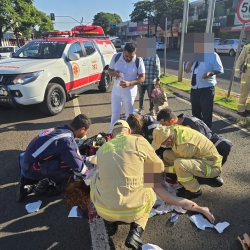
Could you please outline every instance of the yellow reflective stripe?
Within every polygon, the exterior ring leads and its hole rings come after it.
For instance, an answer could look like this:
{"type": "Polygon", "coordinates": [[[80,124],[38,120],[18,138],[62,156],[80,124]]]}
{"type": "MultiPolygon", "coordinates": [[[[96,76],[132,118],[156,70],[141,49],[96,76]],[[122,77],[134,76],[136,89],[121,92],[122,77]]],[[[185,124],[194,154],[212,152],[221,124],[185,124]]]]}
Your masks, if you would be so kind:
{"type": "Polygon", "coordinates": [[[147,204],[138,208],[131,209],[125,210],[112,210],[101,207],[95,204],[94,205],[98,213],[100,213],[110,217],[129,217],[133,216],[133,217],[137,216],[143,212],[144,213],[149,213],[151,210],[152,205],[153,207],[152,200],[152,194],[150,190],[148,190],[148,194],[150,198],[149,199],[147,203],[147,204]],[[150,191],[150,195],[149,193],[150,191]]]}
{"type": "Polygon", "coordinates": [[[188,182],[194,179],[194,176],[186,177],[187,178],[182,178],[177,176],[179,182],[188,182]]]}
{"type": "Polygon", "coordinates": [[[247,82],[245,81],[241,81],[241,84],[245,84],[247,82]]]}
{"type": "Polygon", "coordinates": [[[236,70],[235,68],[235,72],[239,72],[241,70],[237,68],[236,70]]]}
{"type": "Polygon", "coordinates": [[[250,67],[250,63],[247,63],[247,66],[250,67]]]}
{"type": "Polygon", "coordinates": [[[178,145],[181,145],[182,143],[182,133],[178,127],[177,130],[177,141],[178,145]]]}
{"type": "Polygon", "coordinates": [[[238,106],[245,106],[245,104],[242,104],[238,103],[238,106]]]}
{"type": "Polygon", "coordinates": [[[166,167],[168,173],[175,173],[174,166],[168,166],[170,167],[166,167]]]}
{"type": "Polygon", "coordinates": [[[219,166],[222,162],[222,159],[220,159],[216,161],[215,164],[215,165],[219,164],[219,166]]]}
{"type": "Polygon", "coordinates": [[[210,166],[206,165],[206,176],[209,177],[211,175],[212,169],[210,166]]]}

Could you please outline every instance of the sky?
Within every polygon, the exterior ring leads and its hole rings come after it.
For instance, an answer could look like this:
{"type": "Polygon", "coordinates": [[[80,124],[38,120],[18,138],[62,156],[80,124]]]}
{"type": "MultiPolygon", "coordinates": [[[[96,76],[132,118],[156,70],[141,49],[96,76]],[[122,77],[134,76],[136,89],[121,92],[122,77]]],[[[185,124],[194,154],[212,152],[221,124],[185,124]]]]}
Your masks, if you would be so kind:
{"type": "Polygon", "coordinates": [[[55,15],[55,26],[54,26],[56,30],[70,30],[78,23],[72,19],[73,18],[78,21],[80,21],[83,17],[83,24],[92,23],[93,18],[96,13],[100,12],[104,12],[115,13],[119,15],[123,21],[129,20],[129,14],[131,14],[133,10],[133,3],[137,3],[137,0],[77,0],[35,0],[34,5],[37,9],[47,14],[54,13],[55,15]],[[60,17],[58,16],[69,16],[73,17],[60,17]]]}
{"type": "Polygon", "coordinates": [[[55,29],[60,30],[68,30],[74,27],[78,23],[71,18],[75,19],[80,22],[81,18],[83,18],[83,24],[89,23],[91,24],[95,14],[99,12],[104,12],[115,13],[119,15],[123,21],[129,20],[129,15],[133,10],[133,3],[138,2],[135,0],[76,0],[35,0],[34,5],[37,9],[47,14],[54,13],[55,15],[55,29]],[[59,16],[71,16],[72,18],[68,17],[56,17],[59,16]]]}

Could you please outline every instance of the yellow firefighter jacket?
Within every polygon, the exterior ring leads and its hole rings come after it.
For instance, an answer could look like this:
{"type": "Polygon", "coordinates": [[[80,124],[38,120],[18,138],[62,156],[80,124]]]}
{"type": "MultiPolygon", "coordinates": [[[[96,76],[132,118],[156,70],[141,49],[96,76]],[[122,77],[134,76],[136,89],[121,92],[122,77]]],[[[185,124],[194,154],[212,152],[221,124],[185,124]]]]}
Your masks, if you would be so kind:
{"type": "Polygon", "coordinates": [[[97,162],[98,172],[95,174],[91,183],[91,199],[99,215],[103,218],[110,221],[122,221],[128,223],[130,223],[144,216],[148,217],[150,211],[156,200],[156,196],[152,188],[143,188],[144,180],[143,176],[144,172],[144,163],[153,163],[160,164],[161,171],[164,172],[164,165],[161,159],[156,154],[147,140],[140,136],[136,135],[127,135],[120,132],[115,138],[101,146],[97,152],[97,162]]]}
{"type": "MultiPolygon", "coordinates": [[[[203,163],[209,166],[217,166],[221,167],[222,161],[222,156],[218,152],[216,148],[212,142],[205,136],[199,132],[195,130],[185,126],[179,125],[175,125],[170,127],[171,130],[174,131],[174,138],[172,146],[172,149],[174,153],[178,158],[182,158],[199,159],[203,161],[203,163]]],[[[164,153],[163,156],[164,158],[164,153]]]]}
{"type": "Polygon", "coordinates": [[[249,71],[250,65],[250,44],[247,44],[240,54],[236,62],[235,69],[235,73],[239,73],[242,65],[243,63],[243,67],[245,65],[247,70],[246,70],[245,74],[244,72],[242,72],[241,79],[241,83],[246,83],[248,75],[249,77],[250,75],[250,69],[249,71]]]}

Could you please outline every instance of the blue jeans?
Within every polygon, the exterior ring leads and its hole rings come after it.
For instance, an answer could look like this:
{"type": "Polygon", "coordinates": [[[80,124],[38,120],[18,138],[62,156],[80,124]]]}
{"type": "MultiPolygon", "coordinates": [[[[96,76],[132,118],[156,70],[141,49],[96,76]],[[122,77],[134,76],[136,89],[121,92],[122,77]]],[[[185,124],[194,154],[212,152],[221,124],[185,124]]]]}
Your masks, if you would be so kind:
{"type": "Polygon", "coordinates": [[[192,115],[198,118],[204,122],[210,129],[212,125],[213,103],[214,99],[215,90],[214,86],[210,87],[197,89],[191,89],[191,99],[192,111],[192,115]]]}

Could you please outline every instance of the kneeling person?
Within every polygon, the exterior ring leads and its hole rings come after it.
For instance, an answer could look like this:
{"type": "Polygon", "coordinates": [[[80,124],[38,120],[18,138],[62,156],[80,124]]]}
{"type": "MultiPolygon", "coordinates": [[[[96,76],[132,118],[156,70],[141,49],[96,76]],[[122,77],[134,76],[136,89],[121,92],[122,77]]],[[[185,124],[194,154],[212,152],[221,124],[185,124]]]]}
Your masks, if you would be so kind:
{"type": "Polygon", "coordinates": [[[126,121],[122,120],[118,120],[113,126],[112,134],[113,139],[101,146],[97,152],[97,163],[98,171],[93,178],[91,185],[91,199],[99,215],[104,219],[105,225],[109,235],[115,234],[118,227],[118,222],[130,223],[130,231],[126,240],[125,244],[128,248],[141,249],[142,243],[141,237],[147,223],[151,209],[155,202],[156,196],[152,188],[145,184],[147,176],[150,180],[150,167],[152,172],[158,173],[158,181],[152,179],[152,185],[155,181],[161,188],[161,173],[164,172],[164,166],[162,161],[156,154],[146,139],[141,136],[131,135],[130,127],[126,121]]]}
{"type": "Polygon", "coordinates": [[[200,196],[202,193],[196,177],[209,178],[214,178],[220,175],[221,171],[222,159],[213,143],[210,140],[200,133],[190,128],[177,125],[168,127],[164,126],[154,129],[152,147],[156,150],[162,146],[171,147],[173,150],[164,150],[163,157],[165,165],[165,171],[168,173],[173,173],[177,175],[178,181],[182,184],[184,188],[178,191],[177,195],[184,198],[191,199],[200,196]]]}
{"type": "Polygon", "coordinates": [[[84,163],[83,159],[79,152],[77,144],[74,138],[81,138],[86,135],[91,123],[91,121],[85,115],[81,114],[74,118],[71,124],[60,127],[47,129],[34,138],[28,146],[26,150],[22,162],[21,169],[24,175],[21,178],[19,185],[19,189],[17,193],[16,200],[19,201],[23,200],[27,196],[27,191],[24,187],[26,178],[39,181],[34,191],[36,194],[55,195],[60,193],[60,188],[56,188],[57,185],[69,180],[74,174],[81,176],[85,174],[87,168],[84,163]]]}

